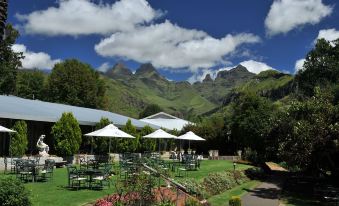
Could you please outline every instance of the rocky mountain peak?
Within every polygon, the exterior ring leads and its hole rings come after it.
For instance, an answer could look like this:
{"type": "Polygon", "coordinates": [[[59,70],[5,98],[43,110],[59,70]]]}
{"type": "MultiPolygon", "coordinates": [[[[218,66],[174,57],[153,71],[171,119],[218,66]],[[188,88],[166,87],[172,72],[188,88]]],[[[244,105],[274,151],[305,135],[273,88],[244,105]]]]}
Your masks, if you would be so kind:
{"type": "Polygon", "coordinates": [[[204,79],[203,82],[205,83],[209,82],[213,82],[213,79],[212,79],[210,74],[207,74],[204,79]]]}
{"type": "Polygon", "coordinates": [[[227,70],[218,72],[216,80],[217,79],[227,79],[232,78],[243,77],[254,76],[254,74],[248,71],[247,68],[241,65],[238,65],[237,67],[230,69],[232,70],[227,70]]]}
{"type": "Polygon", "coordinates": [[[152,74],[156,73],[158,74],[157,70],[154,67],[151,63],[145,63],[147,64],[143,64],[137,69],[135,74],[138,75],[152,74]]]}
{"type": "Polygon", "coordinates": [[[131,70],[130,70],[122,63],[118,63],[114,65],[113,68],[108,70],[105,74],[110,77],[113,78],[117,78],[130,77],[132,74],[131,70]]]}

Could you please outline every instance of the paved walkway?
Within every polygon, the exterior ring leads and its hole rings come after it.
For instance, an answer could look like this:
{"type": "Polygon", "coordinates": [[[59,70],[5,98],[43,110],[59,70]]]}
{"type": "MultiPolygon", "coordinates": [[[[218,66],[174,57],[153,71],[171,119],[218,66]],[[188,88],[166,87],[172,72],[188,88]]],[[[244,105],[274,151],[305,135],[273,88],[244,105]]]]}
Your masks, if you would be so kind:
{"type": "Polygon", "coordinates": [[[251,190],[248,190],[248,193],[241,198],[242,200],[242,205],[245,206],[278,206],[279,204],[279,198],[280,188],[277,184],[273,183],[264,182],[257,187],[251,190]]]}

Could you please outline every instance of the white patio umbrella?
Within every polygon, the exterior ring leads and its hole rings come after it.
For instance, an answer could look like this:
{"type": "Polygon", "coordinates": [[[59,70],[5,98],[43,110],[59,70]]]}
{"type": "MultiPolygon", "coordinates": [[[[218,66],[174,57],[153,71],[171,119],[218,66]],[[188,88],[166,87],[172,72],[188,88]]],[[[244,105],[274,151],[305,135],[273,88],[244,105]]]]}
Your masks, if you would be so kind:
{"type": "Polygon", "coordinates": [[[165,131],[161,129],[159,129],[155,131],[154,132],[144,136],[142,137],[145,138],[158,139],[158,140],[159,154],[160,152],[160,139],[174,139],[177,137],[174,135],[170,134],[165,131]]]}
{"type": "Polygon", "coordinates": [[[100,137],[109,137],[109,154],[110,152],[111,138],[117,137],[118,138],[136,138],[131,135],[126,133],[118,128],[112,124],[110,124],[105,127],[101,129],[97,130],[87,134],[85,134],[85,136],[100,137]]]}
{"type": "MultiPolygon", "coordinates": [[[[0,132],[12,133],[16,133],[16,131],[9,129],[0,125],[0,132]]],[[[10,146],[11,142],[11,136],[9,140],[10,141],[9,144],[10,146]]]]}
{"type": "Polygon", "coordinates": [[[193,141],[206,141],[206,140],[200,137],[191,131],[188,132],[178,137],[177,138],[177,139],[182,140],[188,140],[189,142],[189,149],[190,147],[190,143],[191,139],[193,141]]]}
{"type": "Polygon", "coordinates": [[[0,125],[0,132],[6,132],[11,133],[15,133],[16,131],[9,129],[0,125]]]}

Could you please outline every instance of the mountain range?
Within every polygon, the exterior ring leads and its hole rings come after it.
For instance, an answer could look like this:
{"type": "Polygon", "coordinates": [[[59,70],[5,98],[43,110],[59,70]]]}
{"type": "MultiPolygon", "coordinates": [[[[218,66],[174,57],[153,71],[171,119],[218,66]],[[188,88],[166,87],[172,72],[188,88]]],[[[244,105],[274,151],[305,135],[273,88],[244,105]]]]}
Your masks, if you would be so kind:
{"type": "Polygon", "coordinates": [[[257,75],[248,71],[246,67],[239,65],[232,69],[219,72],[214,80],[208,74],[202,82],[195,82],[193,85],[186,81],[171,81],[162,76],[151,64],[142,64],[134,73],[122,63],[118,63],[101,75],[107,85],[108,109],[111,111],[137,118],[140,112],[149,104],[158,104],[164,111],[176,116],[191,119],[196,116],[206,114],[219,108],[237,91],[248,90],[265,94],[270,94],[270,91],[284,87],[294,78],[290,75],[274,71],[267,71],[257,75]]]}

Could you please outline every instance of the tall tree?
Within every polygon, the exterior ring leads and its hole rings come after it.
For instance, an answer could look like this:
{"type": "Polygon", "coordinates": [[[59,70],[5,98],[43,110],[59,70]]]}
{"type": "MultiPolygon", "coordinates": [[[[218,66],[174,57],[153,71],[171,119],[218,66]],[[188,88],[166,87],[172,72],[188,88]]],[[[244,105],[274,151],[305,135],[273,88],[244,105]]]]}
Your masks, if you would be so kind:
{"type": "Polygon", "coordinates": [[[73,105],[86,107],[93,108],[103,108],[102,102],[104,102],[105,96],[105,86],[103,82],[99,79],[99,75],[90,65],[86,64],[74,59],[70,59],[60,63],[56,64],[53,69],[51,74],[48,79],[47,88],[48,100],[53,102],[64,103],[73,105]]]}
{"type": "Polygon", "coordinates": [[[44,74],[40,71],[36,70],[30,71],[32,70],[23,70],[18,73],[17,80],[17,92],[18,96],[29,99],[38,99],[43,100],[45,95],[44,92],[44,74]]]}
{"type": "Polygon", "coordinates": [[[156,147],[156,140],[149,138],[142,138],[142,136],[148,135],[154,131],[151,127],[147,125],[148,126],[143,127],[140,132],[140,148],[141,152],[148,151],[152,152],[155,151],[156,147]]]}
{"type": "Polygon", "coordinates": [[[137,131],[136,127],[132,124],[130,118],[126,123],[126,125],[121,129],[125,132],[137,138],[133,139],[125,138],[118,140],[118,148],[119,152],[133,152],[137,151],[140,147],[140,136],[137,131]]]}
{"type": "Polygon", "coordinates": [[[6,26],[6,36],[4,40],[0,42],[0,94],[12,94],[15,92],[16,88],[16,80],[18,68],[21,67],[21,59],[23,58],[22,53],[17,53],[13,51],[11,47],[15,42],[19,35],[18,31],[13,28],[12,25],[8,24],[6,26]]]}
{"type": "Polygon", "coordinates": [[[61,156],[69,156],[77,153],[79,150],[82,140],[82,135],[80,127],[78,122],[75,118],[72,113],[63,113],[61,118],[56,122],[52,128],[52,129],[51,133],[54,138],[54,145],[56,153],[61,156]]]}
{"type": "MultiPolygon", "coordinates": [[[[96,153],[101,154],[107,154],[108,150],[109,143],[109,139],[104,137],[96,137],[94,140],[94,146],[96,150],[96,153]]],[[[112,123],[108,118],[103,118],[105,117],[101,118],[99,123],[97,123],[95,128],[96,130],[101,129],[108,125],[112,123]]],[[[111,144],[115,145],[116,143],[116,138],[112,138],[111,140],[111,144]]],[[[111,146],[111,148],[115,148],[113,147],[111,146]]]]}
{"type": "Polygon", "coordinates": [[[17,132],[15,133],[11,133],[10,153],[13,156],[23,156],[27,150],[28,146],[27,129],[27,125],[25,121],[21,120],[15,123],[12,129],[17,132]]]}
{"type": "Polygon", "coordinates": [[[320,39],[312,50],[307,54],[303,69],[296,74],[295,80],[301,93],[307,96],[313,96],[314,88],[317,86],[322,87],[334,84],[338,84],[339,82],[339,39],[333,42],[329,42],[324,39],[320,39]]]}
{"type": "Polygon", "coordinates": [[[7,0],[0,0],[0,41],[4,40],[3,39],[7,17],[7,10],[8,4],[7,0]]]}
{"type": "Polygon", "coordinates": [[[237,99],[233,105],[233,109],[231,129],[231,138],[237,142],[239,149],[243,149],[248,147],[257,152],[260,157],[260,160],[264,160],[266,155],[266,151],[268,144],[269,140],[267,137],[270,130],[270,122],[273,112],[274,107],[267,99],[259,96],[255,94],[244,94],[237,99]]]}
{"type": "Polygon", "coordinates": [[[332,102],[333,97],[328,90],[321,90],[317,87],[316,87],[314,96],[304,101],[296,101],[289,107],[287,112],[281,113],[273,125],[271,135],[279,138],[279,145],[278,149],[280,157],[290,165],[291,167],[303,170],[310,170],[314,172],[326,173],[326,171],[330,171],[339,177],[339,142],[339,105],[333,105],[332,102]]]}

